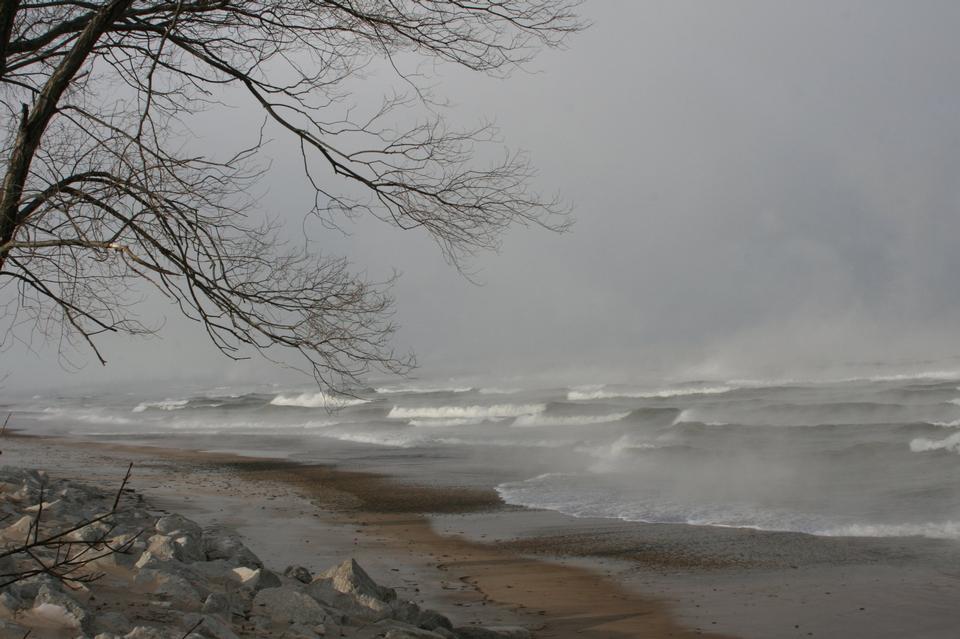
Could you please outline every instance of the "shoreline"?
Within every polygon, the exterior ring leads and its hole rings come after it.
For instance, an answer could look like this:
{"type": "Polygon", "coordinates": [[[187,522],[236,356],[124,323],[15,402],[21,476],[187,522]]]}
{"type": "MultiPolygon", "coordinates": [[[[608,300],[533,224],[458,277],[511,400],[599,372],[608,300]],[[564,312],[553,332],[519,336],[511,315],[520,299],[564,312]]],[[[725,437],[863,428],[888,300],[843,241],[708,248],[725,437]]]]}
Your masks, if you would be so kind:
{"type": "Polygon", "coordinates": [[[797,637],[848,637],[950,639],[956,636],[955,600],[960,594],[960,575],[943,568],[960,563],[959,541],[913,537],[819,537],[805,534],[676,524],[644,524],[608,519],[576,519],[560,513],[502,505],[492,489],[423,486],[389,475],[299,462],[260,450],[203,452],[209,441],[187,441],[184,448],[127,442],[29,436],[8,438],[34,451],[22,465],[52,467],[108,482],[119,481],[128,460],[135,460],[134,481],[155,503],[208,524],[225,525],[240,533],[257,553],[278,565],[303,562],[305,554],[320,569],[351,556],[403,597],[456,619],[458,623],[528,626],[539,637],[738,637],[742,639],[793,639],[797,637]]]}
{"type": "MultiPolygon", "coordinates": [[[[561,557],[533,558],[508,547],[436,532],[428,514],[456,516],[516,509],[504,506],[494,490],[405,485],[385,476],[287,460],[56,437],[39,437],[10,432],[7,440],[63,449],[60,454],[85,450],[103,459],[138,457],[149,469],[151,457],[192,468],[193,481],[181,473],[182,486],[168,485],[158,502],[182,510],[175,502],[177,494],[215,514],[218,502],[240,499],[255,507],[262,500],[269,503],[300,499],[286,516],[292,529],[307,535],[296,552],[295,539],[279,539],[287,551],[271,550],[262,530],[258,535],[255,513],[231,512],[237,529],[267,562],[278,565],[279,553],[312,554],[319,544],[310,544],[311,531],[322,533],[326,543],[339,534],[332,556],[347,550],[363,564],[400,566],[395,569],[424,604],[466,622],[503,623],[526,626],[539,638],[587,637],[636,638],[727,636],[681,626],[665,601],[639,594],[604,575],[600,570],[564,561],[561,557]],[[220,494],[204,495],[202,490],[186,490],[199,479],[201,483],[220,482],[220,494]],[[301,500],[308,499],[317,511],[308,513],[301,500]],[[247,495],[253,486],[268,494],[247,495]],[[229,485],[235,476],[241,483],[229,485]]],[[[155,491],[144,488],[149,501],[155,491]]],[[[6,464],[13,454],[0,457],[6,464]]]]}

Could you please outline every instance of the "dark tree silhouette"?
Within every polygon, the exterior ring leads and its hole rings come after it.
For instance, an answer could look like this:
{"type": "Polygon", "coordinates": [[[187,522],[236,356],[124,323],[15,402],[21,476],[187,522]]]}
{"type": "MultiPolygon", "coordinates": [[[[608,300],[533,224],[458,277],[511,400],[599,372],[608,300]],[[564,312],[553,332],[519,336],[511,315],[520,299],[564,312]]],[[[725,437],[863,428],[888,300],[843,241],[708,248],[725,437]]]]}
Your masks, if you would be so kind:
{"type": "Polygon", "coordinates": [[[223,108],[223,96],[239,94],[262,110],[265,123],[298,140],[306,178],[316,192],[311,212],[334,224],[337,215],[369,213],[402,228],[424,228],[454,265],[476,250],[495,248],[502,230],[515,223],[562,228],[567,221],[557,203],[530,191],[531,168],[522,153],[485,167],[475,161],[475,143],[490,139],[490,127],[458,132],[449,128],[422,75],[398,72],[410,96],[392,95],[362,118],[349,103],[349,85],[369,63],[382,59],[399,70],[398,56],[449,62],[480,73],[502,75],[527,62],[540,47],[557,45],[582,26],[573,12],[579,0],[4,0],[0,7],[0,159],[0,285],[9,292],[7,339],[23,330],[72,345],[85,342],[103,363],[96,337],[104,332],[147,333],[157,328],[139,320],[134,311],[145,281],[175,302],[186,316],[200,322],[221,352],[238,359],[255,350],[271,360],[296,361],[322,383],[335,386],[374,367],[399,372],[411,362],[392,352],[389,287],[357,277],[344,260],[286,247],[276,221],[257,210],[251,188],[261,173],[263,136],[228,158],[195,151],[186,141],[189,118],[200,111],[223,108]],[[399,129],[400,113],[413,104],[425,107],[417,124],[399,129]]]}

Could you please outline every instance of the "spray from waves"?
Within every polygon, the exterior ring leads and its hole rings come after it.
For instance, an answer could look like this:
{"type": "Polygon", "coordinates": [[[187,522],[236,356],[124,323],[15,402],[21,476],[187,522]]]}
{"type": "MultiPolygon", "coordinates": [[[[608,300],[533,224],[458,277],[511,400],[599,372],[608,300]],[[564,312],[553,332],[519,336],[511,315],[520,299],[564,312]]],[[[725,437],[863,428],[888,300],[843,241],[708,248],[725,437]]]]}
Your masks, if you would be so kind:
{"type": "Polygon", "coordinates": [[[279,394],[270,401],[270,405],[281,406],[286,406],[310,408],[328,408],[332,409],[353,406],[367,403],[371,400],[350,397],[334,396],[328,395],[322,392],[314,393],[303,393],[296,395],[279,394]]]}
{"type": "Polygon", "coordinates": [[[663,446],[626,434],[612,442],[590,446],[577,446],[576,451],[596,460],[596,461],[588,467],[589,472],[603,474],[615,471],[625,457],[629,458],[629,454],[638,451],[662,448],[663,446]]]}
{"type": "Polygon", "coordinates": [[[149,409],[167,410],[167,411],[184,409],[190,401],[186,399],[166,399],[161,401],[147,402],[142,402],[132,409],[132,412],[138,413],[143,412],[149,409]]]}
{"type": "Polygon", "coordinates": [[[423,407],[400,407],[394,406],[388,414],[388,418],[399,419],[485,419],[511,417],[516,417],[541,413],[546,410],[546,404],[503,404],[491,405],[423,407]]]}
{"type": "Polygon", "coordinates": [[[924,438],[916,438],[911,441],[909,446],[912,452],[926,452],[938,450],[945,450],[960,453],[960,433],[956,433],[940,440],[936,440],[924,438]]]}
{"type": "Polygon", "coordinates": [[[232,420],[228,422],[219,423],[206,420],[177,420],[169,423],[168,427],[177,431],[204,432],[214,430],[218,432],[255,432],[270,433],[294,431],[307,431],[317,429],[324,429],[338,424],[337,420],[311,420],[300,423],[284,424],[271,421],[247,420],[232,420]]]}
{"type": "Polygon", "coordinates": [[[446,393],[462,393],[471,391],[473,388],[469,386],[440,387],[397,386],[399,387],[381,387],[374,389],[377,394],[423,394],[446,393]]]}
{"type": "Polygon", "coordinates": [[[632,414],[629,412],[616,413],[601,415],[550,416],[541,414],[525,415],[516,418],[512,426],[529,427],[574,426],[606,423],[619,421],[632,414]]]}
{"type": "Polygon", "coordinates": [[[660,399],[696,395],[710,395],[727,393],[736,390],[736,386],[717,386],[714,387],[680,388],[641,392],[597,389],[579,390],[570,390],[567,394],[568,401],[585,401],[603,399],[615,399],[619,398],[632,399],[660,399]]]}
{"type": "Polygon", "coordinates": [[[125,425],[136,424],[137,420],[117,415],[109,415],[94,409],[92,410],[66,410],[48,407],[43,409],[38,417],[41,420],[64,419],[64,418],[84,423],[107,425],[125,425]]]}

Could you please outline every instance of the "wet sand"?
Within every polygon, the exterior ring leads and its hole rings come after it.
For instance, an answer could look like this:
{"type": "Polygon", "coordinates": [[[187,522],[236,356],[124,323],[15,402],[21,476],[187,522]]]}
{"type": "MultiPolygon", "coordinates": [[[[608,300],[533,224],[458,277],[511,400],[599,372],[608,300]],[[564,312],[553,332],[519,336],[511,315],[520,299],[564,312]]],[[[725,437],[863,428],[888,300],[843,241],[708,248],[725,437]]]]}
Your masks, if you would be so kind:
{"type": "Polygon", "coordinates": [[[397,585],[401,595],[449,614],[460,623],[519,624],[533,629],[537,638],[639,638],[723,636],[680,626],[665,602],[629,589],[590,567],[532,558],[509,546],[437,533],[427,513],[461,514],[499,512],[505,508],[494,491],[401,484],[371,473],[344,472],[322,466],[225,454],[48,438],[8,437],[3,440],[3,463],[47,468],[53,474],[109,483],[118,482],[129,460],[135,463],[133,486],[159,507],[180,511],[205,524],[228,525],[238,530],[269,566],[296,562],[317,569],[353,555],[385,584],[397,585]]]}

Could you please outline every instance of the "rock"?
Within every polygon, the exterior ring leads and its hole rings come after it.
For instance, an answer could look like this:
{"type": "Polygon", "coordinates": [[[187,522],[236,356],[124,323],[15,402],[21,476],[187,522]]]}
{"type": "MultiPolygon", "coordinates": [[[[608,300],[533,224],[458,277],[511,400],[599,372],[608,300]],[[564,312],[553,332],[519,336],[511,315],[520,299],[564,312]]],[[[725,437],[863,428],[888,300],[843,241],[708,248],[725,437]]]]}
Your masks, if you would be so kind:
{"type": "Polygon", "coordinates": [[[176,561],[185,562],[202,561],[205,557],[199,539],[186,536],[180,536],[176,537],[162,534],[157,534],[150,537],[147,542],[147,551],[155,558],[160,561],[176,561]]]}
{"type": "Polygon", "coordinates": [[[99,633],[111,633],[114,635],[122,635],[130,631],[132,625],[128,618],[121,613],[112,611],[99,613],[94,616],[92,623],[94,630],[99,633]]]}
{"type": "Polygon", "coordinates": [[[170,537],[177,550],[176,555],[180,561],[201,561],[206,558],[203,545],[203,533],[199,524],[179,515],[174,514],[162,517],[155,523],[155,528],[160,534],[170,537]]]}
{"type": "Polygon", "coordinates": [[[123,639],[178,639],[182,636],[182,633],[177,633],[171,630],[162,630],[158,628],[149,626],[137,626],[125,635],[123,639]]]}
{"type": "Polygon", "coordinates": [[[454,628],[453,632],[458,639],[531,639],[531,633],[526,628],[515,626],[492,626],[488,627],[470,626],[459,627],[454,628]]]}
{"type": "Polygon", "coordinates": [[[453,631],[453,625],[447,617],[433,610],[420,610],[414,625],[427,630],[437,630],[441,629],[449,631],[453,631]]]}
{"type": "Polygon", "coordinates": [[[101,521],[87,525],[73,532],[70,536],[73,540],[90,542],[95,541],[103,541],[105,536],[110,533],[110,528],[105,522],[101,521]]]}
{"type": "Polygon", "coordinates": [[[291,587],[266,588],[258,592],[254,598],[251,614],[268,618],[272,623],[286,625],[297,623],[310,626],[321,624],[328,618],[327,610],[319,603],[307,595],[291,587]]]}
{"type": "Polygon", "coordinates": [[[362,603],[371,600],[378,602],[389,602],[396,599],[396,593],[393,589],[380,586],[363,570],[355,560],[351,558],[323,573],[320,578],[330,580],[332,587],[337,591],[351,596],[362,603]]]}
{"type": "Polygon", "coordinates": [[[53,625],[65,628],[80,629],[89,621],[89,614],[78,602],[65,593],[44,584],[40,586],[31,611],[33,616],[53,625]]]}
{"type": "Polygon", "coordinates": [[[229,618],[231,611],[231,606],[229,598],[225,595],[220,593],[211,593],[205,600],[200,611],[205,614],[214,614],[223,616],[229,618]]]}
{"type": "Polygon", "coordinates": [[[206,560],[206,556],[203,549],[201,538],[195,537],[188,535],[181,535],[174,537],[174,543],[179,550],[178,555],[181,561],[193,562],[206,560]]]}
{"type": "Polygon", "coordinates": [[[282,639],[316,639],[325,636],[327,633],[325,626],[321,624],[313,627],[306,626],[302,624],[294,624],[283,631],[282,639]]]}
{"type": "Polygon", "coordinates": [[[282,585],[281,580],[272,572],[264,568],[254,569],[243,567],[232,568],[231,573],[238,582],[243,586],[249,588],[255,592],[265,588],[276,588],[282,585]]]}
{"type": "Polygon", "coordinates": [[[194,537],[199,540],[203,535],[200,525],[178,514],[165,515],[156,521],[155,527],[156,531],[162,534],[173,536],[187,535],[194,537]]]}
{"type": "MultiPolygon", "coordinates": [[[[108,541],[109,548],[122,549],[115,552],[107,552],[92,562],[92,566],[104,570],[115,568],[131,569],[142,558],[146,548],[145,542],[136,538],[134,533],[111,537],[108,541]]],[[[150,563],[148,558],[144,563],[150,563]]]]}
{"type": "Polygon", "coordinates": [[[203,615],[191,614],[185,616],[183,620],[185,625],[188,629],[193,628],[192,634],[194,634],[205,639],[239,639],[229,625],[217,617],[209,615],[203,615]]]}
{"type": "Polygon", "coordinates": [[[304,588],[304,592],[312,598],[324,605],[340,611],[348,617],[354,619],[362,620],[366,622],[375,622],[389,617],[394,613],[391,604],[367,597],[362,601],[349,594],[342,593],[334,588],[332,580],[319,577],[304,588]]]}
{"type": "Polygon", "coordinates": [[[286,568],[283,573],[284,575],[306,584],[310,583],[313,579],[312,573],[305,567],[297,565],[291,565],[286,568]]]}
{"type": "Polygon", "coordinates": [[[28,636],[30,630],[16,623],[8,621],[0,620],[0,637],[9,637],[20,638],[28,636]]]}
{"type": "MultiPolygon", "coordinates": [[[[134,584],[170,603],[172,607],[182,610],[194,612],[199,610],[208,593],[200,591],[187,577],[188,573],[180,574],[152,568],[148,568],[139,571],[134,578],[134,584]]],[[[170,564],[175,567],[178,564],[170,564]]]]}
{"type": "Polygon", "coordinates": [[[389,628],[383,636],[383,639],[444,639],[444,636],[435,632],[399,622],[390,620],[378,622],[375,626],[379,626],[385,628],[389,628]]]}
{"type": "Polygon", "coordinates": [[[12,592],[4,592],[0,593],[0,619],[4,620],[13,621],[19,610],[24,607],[24,602],[12,592]]]}
{"type": "Polygon", "coordinates": [[[207,560],[223,559],[234,566],[240,566],[252,568],[261,568],[263,565],[260,559],[242,543],[240,539],[234,535],[221,534],[223,535],[205,535],[202,542],[203,554],[207,560]]]}
{"type": "Polygon", "coordinates": [[[23,540],[32,527],[34,518],[28,515],[25,515],[3,530],[3,537],[10,539],[23,540]]]}
{"type": "Polygon", "coordinates": [[[42,586],[54,591],[63,591],[58,581],[47,575],[36,575],[7,586],[6,591],[24,602],[31,605],[39,594],[42,586]]]}
{"type": "Polygon", "coordinates": [[[23,509],[25,512],[36,513],[40,512],[42,508],[44,514],[54,514],[61,511],[63,508],[63,504],[61,500],[55,500],[51,502],[44,502],[27,507],[23,509]]]}
{"type": "Polygon", "coordinates": [[[188,581],[182,577],[175,575],[166,575],[160,582],[154,591],[155,594],[168,600],[174,608],[187,611],[196,611],[200,609],[204,596],[188,581]]]}

